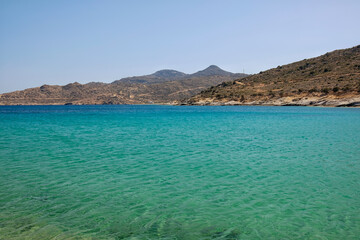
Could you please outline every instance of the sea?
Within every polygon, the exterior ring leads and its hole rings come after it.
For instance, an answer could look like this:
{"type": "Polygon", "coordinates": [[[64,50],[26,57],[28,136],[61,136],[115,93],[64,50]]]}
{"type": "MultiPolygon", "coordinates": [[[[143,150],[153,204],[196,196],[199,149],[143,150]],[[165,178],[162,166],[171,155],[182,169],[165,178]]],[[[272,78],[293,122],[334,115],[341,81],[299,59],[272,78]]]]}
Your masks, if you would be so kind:
{"type": "Polygon", "coordinates": [[[171,106],[149,105],[107,105],[103,106],[0,106],[0,239],[180,239],[360,239],[360,108],[286,107],[254,106],[171,106]]]}

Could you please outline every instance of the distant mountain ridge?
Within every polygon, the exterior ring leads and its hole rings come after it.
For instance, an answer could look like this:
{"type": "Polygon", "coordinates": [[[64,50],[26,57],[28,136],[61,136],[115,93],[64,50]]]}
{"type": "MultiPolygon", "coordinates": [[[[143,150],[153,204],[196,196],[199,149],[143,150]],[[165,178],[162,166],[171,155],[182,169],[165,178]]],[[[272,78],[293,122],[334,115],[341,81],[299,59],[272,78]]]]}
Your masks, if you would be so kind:
{"type": "Polygon", "coordinates": [[[320,106],[360,106],[360,45],[351,48],[333,51],[318,57],[304,60],[270,69],[244,78],[223,83],[203,91],[184,102],[184,104],[207,105],[279,105],[320,106]]]}
{"type": "Polygon", "coordinates": [[[165,104],[176,103],[193,95],[211,86],[227,81],[237,79],[237,78],[247,76],[246,74],[236,74],[225,71],[214,65],[211,66],[201,71],[191,74],[187,74],[174,70],[167,69],[158,71],[149,75],[124,78],[110,83],[92,82],[85,84],[76,83],[71,83],[64,86],[52,85],[44,85],[40,87],[27,89],[21,91],[17,91],[0,95],[0,105],[52,105],[75,104],[141,104],[158,103],[165,104]]]}
{"type": "MultiPolygon", "coordinates": [[[[149,75],[129,77],[114,81],[113,83],[125,82],[130,83],[147,83],[145,84],[154,83],[159,83],[168,81],[181,80],[197,77],[220,76],[235,76],[235,74],[227,71],[222,70],[222,69],[215,65],[210,65],[210,66],[203,70],[196,72],[192,74],[188,74],[174,70],[168,69],[161,70],[149,75]]],[[[245,76],[243,73],[240,77],[245,76]]]]}

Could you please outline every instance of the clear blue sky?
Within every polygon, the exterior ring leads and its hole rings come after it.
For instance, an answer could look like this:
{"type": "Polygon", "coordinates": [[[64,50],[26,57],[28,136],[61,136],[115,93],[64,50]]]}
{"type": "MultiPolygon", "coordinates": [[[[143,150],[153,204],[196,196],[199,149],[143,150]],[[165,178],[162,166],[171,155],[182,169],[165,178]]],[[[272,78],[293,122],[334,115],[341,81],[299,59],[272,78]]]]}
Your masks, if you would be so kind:
{"type": "Polygon", "coordinates": [[[110,82],[123,77],[148,74],[161,69],[175,69],[189,74],[214,64],[228,71],[254,73],[284,64],[320,55],[331,50],[351,47],[360,44],[360,0],[337,0],[269,1],[211,0],[181,0],[177,1],[163,0],[99,0],[95,1],[67,0],[55,1],[41,0],[0,0],[0,93],[48,84],[57,84],[61,85],[76,81],[83,83],[94,81],[110,82]]]}

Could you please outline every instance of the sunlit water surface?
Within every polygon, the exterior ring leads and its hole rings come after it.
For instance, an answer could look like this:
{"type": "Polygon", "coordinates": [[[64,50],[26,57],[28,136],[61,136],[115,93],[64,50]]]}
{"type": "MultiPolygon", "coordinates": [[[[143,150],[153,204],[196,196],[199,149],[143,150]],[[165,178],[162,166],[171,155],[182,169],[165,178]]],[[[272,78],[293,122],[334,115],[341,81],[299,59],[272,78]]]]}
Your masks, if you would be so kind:
{"type": "Polygon", "coordinates": [[[360,109],[288,107],[242,107],[128,106],[2,106],[0,110],[0,239],[222,239],[359,239],[360,233],[360,109]]]}

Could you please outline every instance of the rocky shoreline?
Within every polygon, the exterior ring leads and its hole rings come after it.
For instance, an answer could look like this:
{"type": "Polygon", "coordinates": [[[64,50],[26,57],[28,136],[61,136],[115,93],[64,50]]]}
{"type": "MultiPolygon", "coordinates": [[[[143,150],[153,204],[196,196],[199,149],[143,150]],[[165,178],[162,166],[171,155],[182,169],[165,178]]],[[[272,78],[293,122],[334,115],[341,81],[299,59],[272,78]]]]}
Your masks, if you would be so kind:
{"type": "Polygon", "coordinates": [[[195,101],[196,102],[184,102],[179,105],[196,105],[207,106],[205,105],[214,106],[233,106],[238,105],[251,106],[255,105],[256,106],[310,106],[335,107],[360,107],[360,96],[358,97],[341,98],[327,97],[307,97],[303,98],[289,97],[285,97],[276,99],[266,100],[259,100],[244,102],[224,99],[220,100],[208,98],[195,101]]]}

